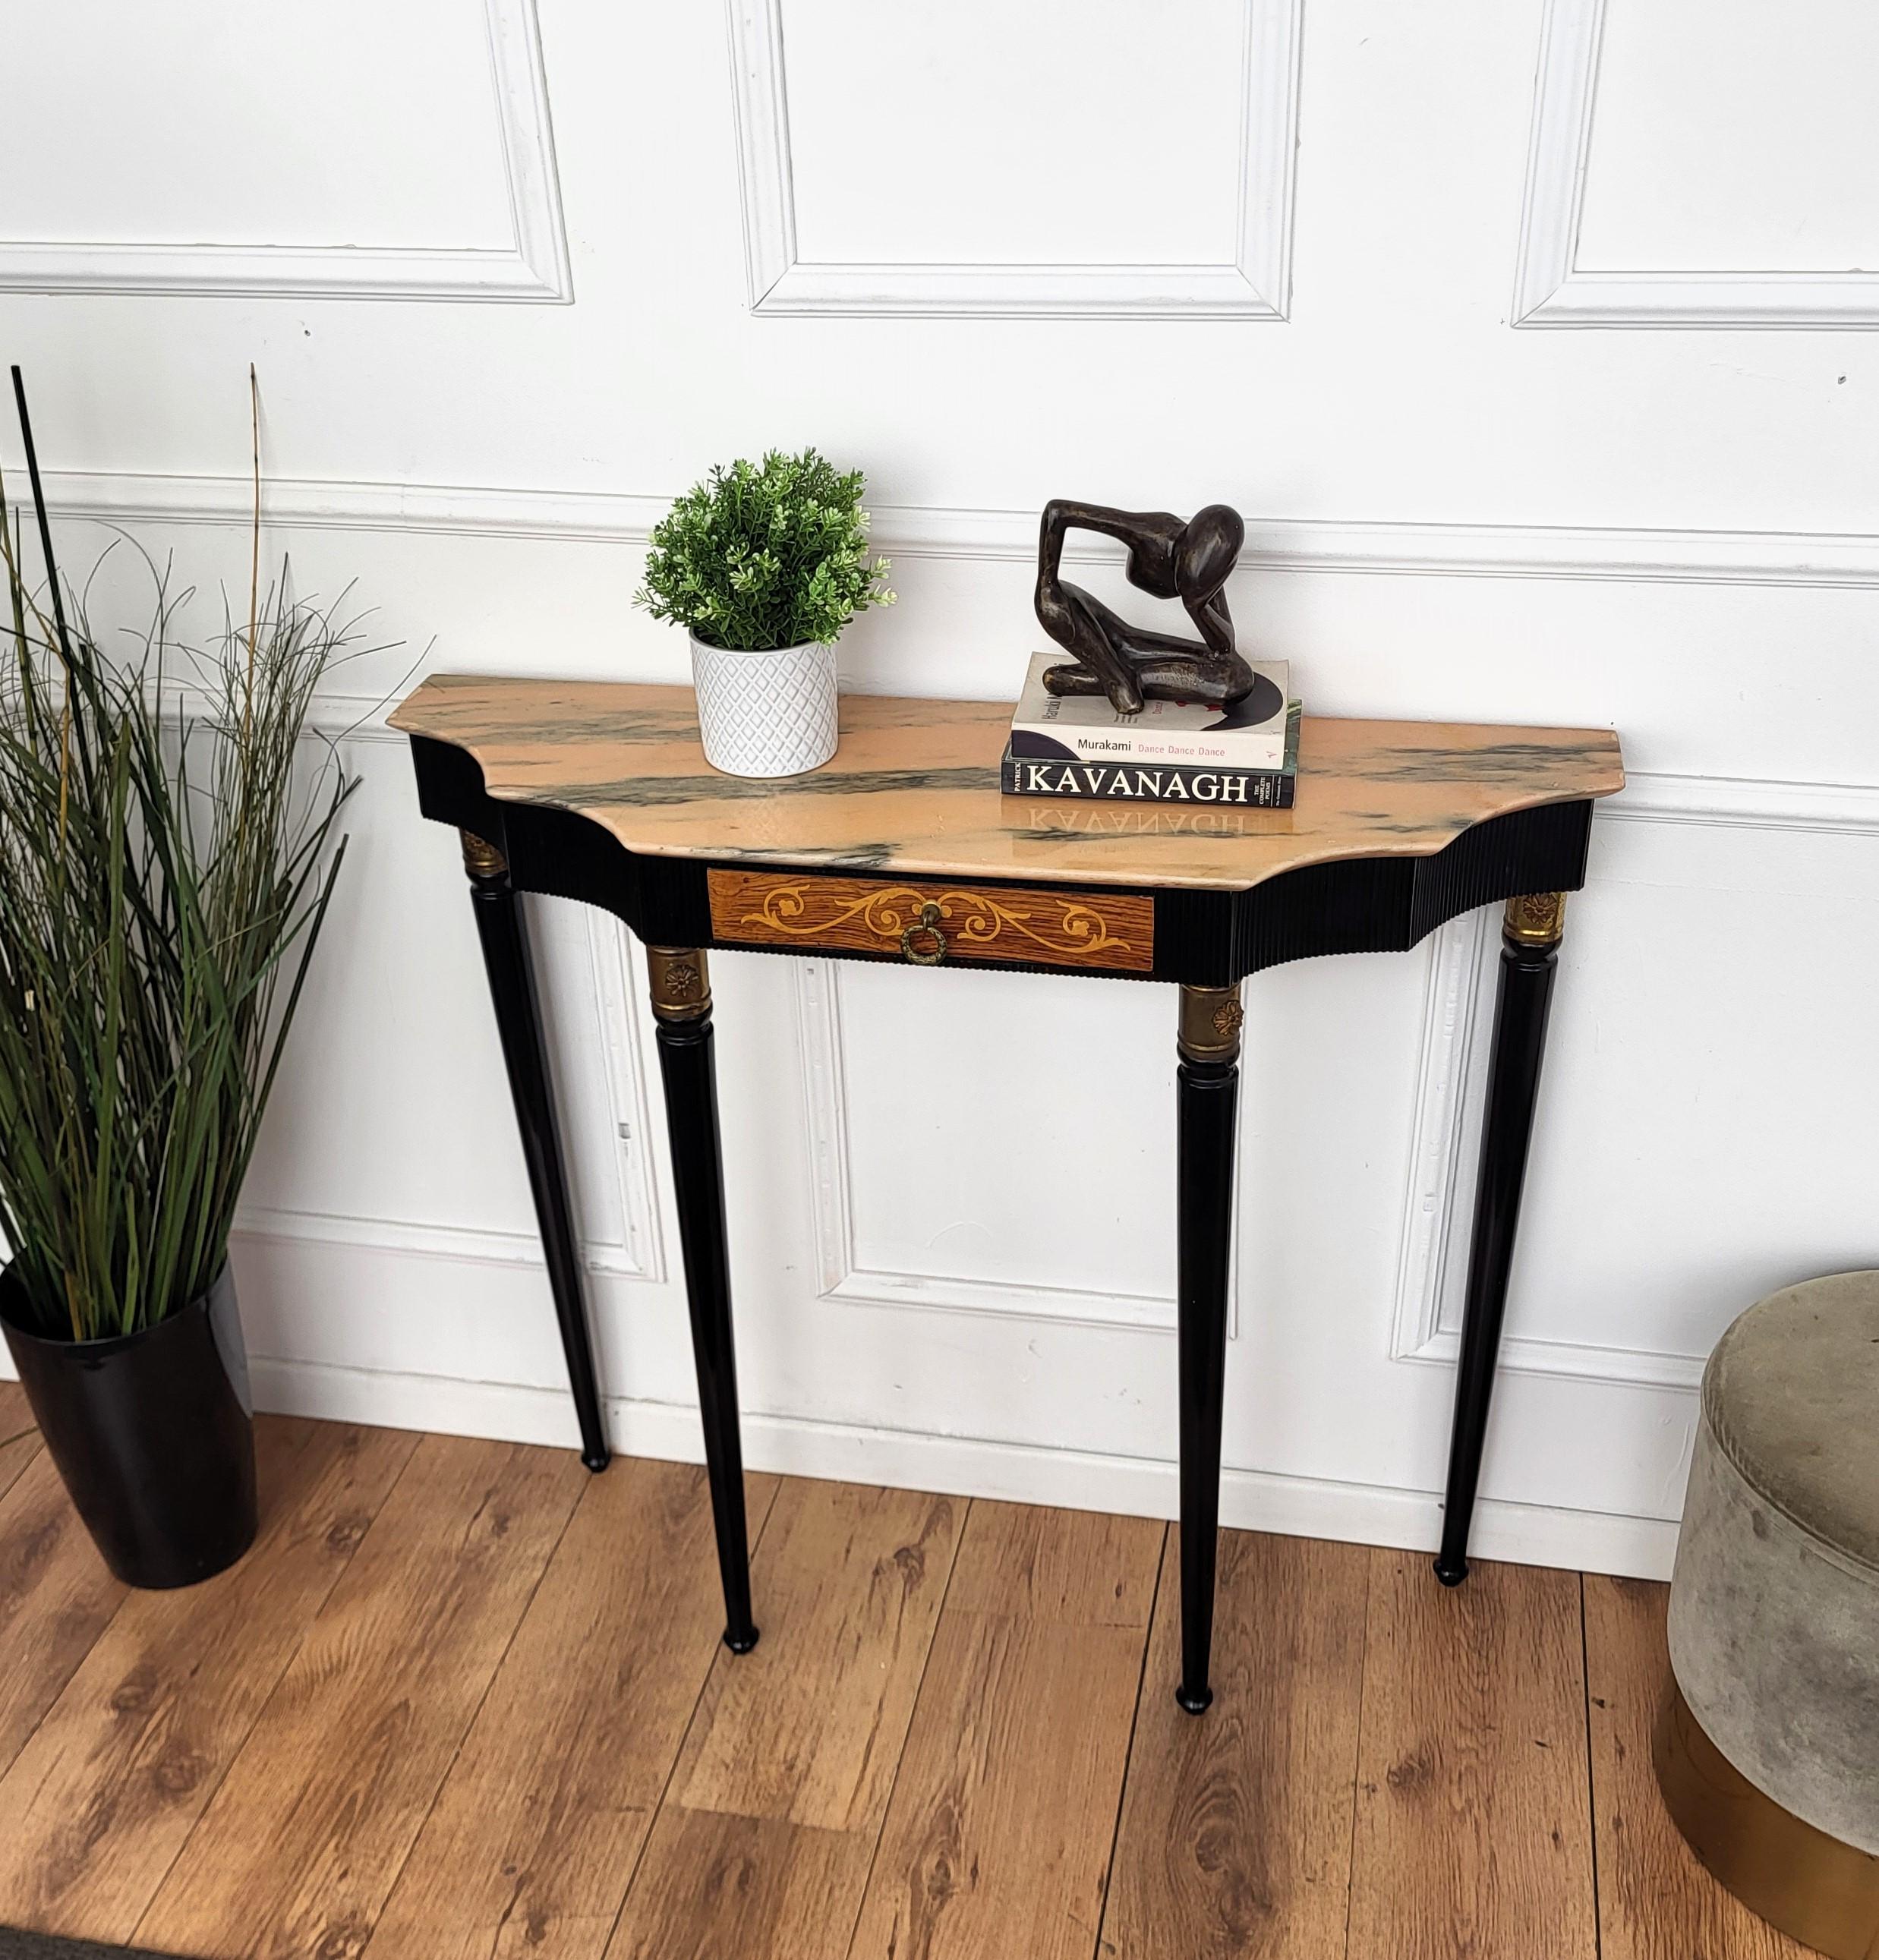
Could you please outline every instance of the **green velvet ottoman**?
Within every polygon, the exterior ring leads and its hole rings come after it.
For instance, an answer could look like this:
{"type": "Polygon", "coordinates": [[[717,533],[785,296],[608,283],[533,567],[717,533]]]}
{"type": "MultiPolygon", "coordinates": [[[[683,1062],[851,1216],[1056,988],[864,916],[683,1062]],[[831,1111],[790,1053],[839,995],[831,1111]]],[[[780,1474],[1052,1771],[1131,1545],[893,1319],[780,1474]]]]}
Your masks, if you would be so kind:
{"type": "Polygon", "coordinates": [[[1678,1827],[1705,1864],[1745,1904],[1785,1932],[1839,1960],[1879,1960],[1879,1271],[1814,1280],[1771,1296],[1742,1315],[1724,1335],[1704,1373],[1699,1420],[1671,1591],[1667,1630],[1674,1685],[1656,1735],[1658,1779],[1678,1827]]]}

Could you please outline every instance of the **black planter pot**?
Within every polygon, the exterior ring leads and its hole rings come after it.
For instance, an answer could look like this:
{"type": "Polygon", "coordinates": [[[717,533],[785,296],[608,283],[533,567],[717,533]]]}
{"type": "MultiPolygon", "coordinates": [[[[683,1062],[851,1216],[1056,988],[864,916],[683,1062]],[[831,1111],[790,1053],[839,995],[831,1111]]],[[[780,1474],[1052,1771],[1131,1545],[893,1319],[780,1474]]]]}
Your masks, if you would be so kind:
{"type": "Polygon", "coordinates": [[[78,1342],[48,1338],[22,1325],[24,1302],[12,1268],[0,1271],[0,1325],[46,1446],[83,1521],[114,1576],[134,1587],[165,1589],[195,1583],[231,1565],[251,1545],[258,1526],[252,1409],[232,1270],[228,1265],[205,1295],[154,1326],[130,1335],[78,1342]]]}

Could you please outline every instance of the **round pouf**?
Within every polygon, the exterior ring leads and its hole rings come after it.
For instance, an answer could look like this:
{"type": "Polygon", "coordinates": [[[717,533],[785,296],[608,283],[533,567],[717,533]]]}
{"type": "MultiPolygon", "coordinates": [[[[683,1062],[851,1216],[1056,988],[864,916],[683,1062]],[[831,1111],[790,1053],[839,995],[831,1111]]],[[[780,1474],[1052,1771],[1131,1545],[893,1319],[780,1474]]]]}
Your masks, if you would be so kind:
{"type": "Polygon", "coordinates": [[[1726,1332],[1709,1363],[1668,1611],[1673,1690],[1658,1725],[1655,1754],[1659,1782],[1677,1825],[1709,1869],[1753,1911],[1836,1960],[1879,1957],[1879,1271],[1817,1279],[1772,1295],[1741,1316],[1726,1332]]]}

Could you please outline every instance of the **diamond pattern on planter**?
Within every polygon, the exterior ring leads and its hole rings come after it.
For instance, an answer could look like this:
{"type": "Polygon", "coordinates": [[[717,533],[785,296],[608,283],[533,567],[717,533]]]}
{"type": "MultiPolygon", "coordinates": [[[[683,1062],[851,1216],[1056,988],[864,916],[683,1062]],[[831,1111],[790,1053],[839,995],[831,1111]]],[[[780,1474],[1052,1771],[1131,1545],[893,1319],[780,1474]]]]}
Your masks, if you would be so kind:
{"type": "Polygon", "coordinates": [[[730,774],[758,778],[780,777],[806,772],[830,760],[836,749],[838,697],[835,648],[819,643],[754,653],[712,648],[693,638],[691,646],[701,733],[707,759],[713,767],[730,774]]]}

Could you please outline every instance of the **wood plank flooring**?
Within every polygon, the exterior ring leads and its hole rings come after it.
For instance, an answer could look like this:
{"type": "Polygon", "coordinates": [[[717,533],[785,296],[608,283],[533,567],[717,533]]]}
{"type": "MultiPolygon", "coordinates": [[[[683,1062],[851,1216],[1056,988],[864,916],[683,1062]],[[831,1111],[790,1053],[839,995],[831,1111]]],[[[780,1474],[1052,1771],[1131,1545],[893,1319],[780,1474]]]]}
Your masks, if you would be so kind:
{"type": "Polygon", "coordinates": [[[725,1651],[702,1472],[626,1459],[591,1478],[568,1452],[275,1418],[262,1420],[263,1535],[236,1570],[186,1593],[128,1593],[110,1581],[68,1507],[11,1385],[0,1387],[0,1922],[225,1960],[1807,1960],[1714,1885],[1664,1817],[1649,1769],[1649,1728],[1665,1672],[1661,1586],[1486,1564],[1457,1592],[1438,1588],[1422,1555],[1244,1533],[1222,1535],[1214,1709],[1197,1720],[1175,1707],[1179,1549],[1158,1522],[756,1475],[748,1487],[760,1647],[740,1659],[725,1651]]]}

